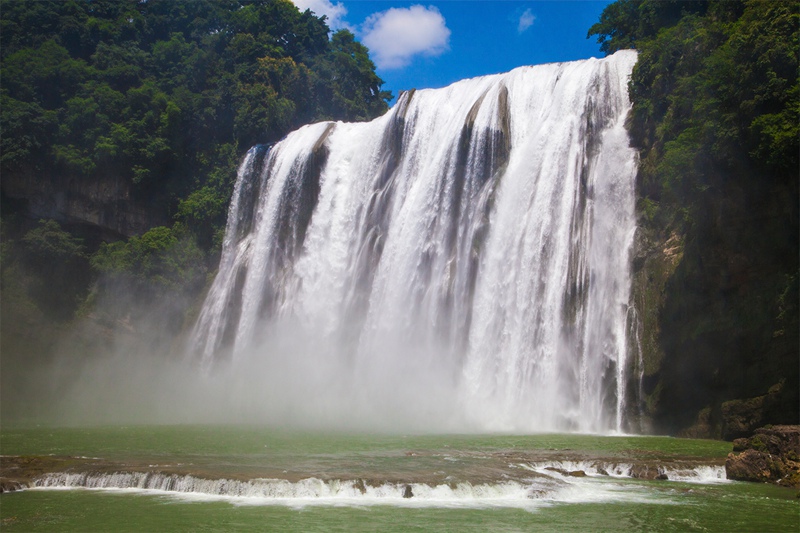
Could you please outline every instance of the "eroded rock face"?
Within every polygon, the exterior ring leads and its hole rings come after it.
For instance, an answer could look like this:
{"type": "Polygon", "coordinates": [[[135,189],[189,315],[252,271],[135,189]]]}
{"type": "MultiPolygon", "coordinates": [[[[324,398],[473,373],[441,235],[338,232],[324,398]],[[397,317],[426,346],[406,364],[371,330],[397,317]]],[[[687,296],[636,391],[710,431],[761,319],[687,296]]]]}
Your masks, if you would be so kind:
{"type": "Polygon", "coordinates": [[[634,356],[627,390],[629,394],[628,430],[635,433],[653,433],[655,420],[661,409],[661,398],[664,388],[661,384],[661,367],[665,355],[661,338],[661,316],[668,282],[683,258],[683,237],[675,233],[668,236],[659,235],[650,228],[640,225],[636,231],[632,262],[632,301],[636,309],[635,324],[630,328],[629,349],[634,356]]]}
{"type": "Polygon", "coordinates": [[[114,175],[106,175],[90,179],[81,179],[23,171],[15,173],[5,173],[2,182],[2,194],[12,199],[23,200],[27,203],[27,214],[32,218],[51,218],[59,221],[94,226],[111,236],[126,237],[143,234],[152,227],[168,223],[163,207],[152,201],[147,202],[134,198],[132,184],[127,180],[114,175]]]}
{"type": "Polygon", "coordinates": [[[780,417],[782,413],[790,412],[790,408],[787,404],[792,402],[791,394],[787,394],[785,380],[771,387],[766,395],[747,399],[733,400],[722,403],[721,409],[722,423],[722,437],[725,441],[748,436],[754,433],[757,429],[770,421],[780,417]]]}
{"type": "Polygon", "coordinates": [[[757,428],[764,423],[763,416],[764,404],[765,396],[752,398],[743,400],[734,400],[722,403],[723,431],[723,439],[741,438],[751,433],[757,428]]]}
{"type": "Polygon", "coordinates": [[[800,425],[783,425],[757,429],[753,437],[736,439],[734,443],[734,451],[728,455],[726,462],[726,477],[733,480],[777,483],[785,486],[800,487],[800,425]]]}

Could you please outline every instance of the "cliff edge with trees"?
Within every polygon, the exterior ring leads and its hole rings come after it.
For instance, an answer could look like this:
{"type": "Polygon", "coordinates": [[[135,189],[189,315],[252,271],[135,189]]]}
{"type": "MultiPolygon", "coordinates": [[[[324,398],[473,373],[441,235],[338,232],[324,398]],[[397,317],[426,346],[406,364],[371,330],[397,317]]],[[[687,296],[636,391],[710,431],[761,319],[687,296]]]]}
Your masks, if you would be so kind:
{"type": "Polygon", "coordinates": [[[796,424],[798,420],[799,329],[798,324],[798,181],[800,145],[800,93],[798,89],[800,5],[797,1],[675,1],[621,0],[609,5],[589,32],[608,54],[622,48],[636,48],[640,55],[629,85],[633,108],[628,124],[633,145],[639,149],[638,196],[639,229],[636,241],[634,293],[636,320],[631,346],[636,361],[629,389],[636,397],[629,418],[642,420],[639,429],[691,436],[738,438],[765,424],[796,424]]]}

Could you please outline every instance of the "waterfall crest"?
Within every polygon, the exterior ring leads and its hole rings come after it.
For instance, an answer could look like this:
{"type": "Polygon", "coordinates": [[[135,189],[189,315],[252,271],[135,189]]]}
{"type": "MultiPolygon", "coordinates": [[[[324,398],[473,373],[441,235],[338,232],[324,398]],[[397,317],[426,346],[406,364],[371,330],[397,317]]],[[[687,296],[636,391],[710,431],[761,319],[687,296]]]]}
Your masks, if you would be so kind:
{"type": "Polygon", "coordinates": [[[209,367],[226,360],[233,370],[258,360],[266,388],[276,389],[272,400],[296,413],[413,424],[442,430],[523,431],[611,431],[624,429],[626,367],[626,318],[630,287],[630,250],[635,229],[635,151],[630,148],[624,122],[630,106],[626,86],[637,55],[634,51],[621,51],[608,58],[519,68],[508,73],[461,81],[443,89],[404,92],[389,113],[368,123],[317,123],[300,128],[271,148],[253,147],[239,169],[219,269],[191,336],[190,353],[209,367]]]}

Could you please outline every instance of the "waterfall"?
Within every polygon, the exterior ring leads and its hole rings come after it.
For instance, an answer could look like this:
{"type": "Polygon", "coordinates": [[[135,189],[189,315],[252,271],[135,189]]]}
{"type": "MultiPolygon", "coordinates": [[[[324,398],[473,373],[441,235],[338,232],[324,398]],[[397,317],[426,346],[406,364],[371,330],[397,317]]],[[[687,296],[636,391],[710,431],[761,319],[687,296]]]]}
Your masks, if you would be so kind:
{"type": "Polygon", "coordinates": [[[433,427],[490,431],[615,431],[624,428],[626,368],[626,318],[630,288],[630,251],[635,230],[634,201],[636,158],[623,124],[630,106],[626,86],[637,55],[634,51],[621,51],[607,58],[518,68],[508,73],[465,80],[442,89],[404,92],[389,113],[368,123],[317,123],[300,128],[270,148],[253,147],[239,169],[218,271],[192,333],[190,350],[213,374],[215,365],[229,364],[232,372],[263,372],[264,388],[281,388],[287,408],[301,417],[305,411],[329,415],[430,422],[433,427]]]}

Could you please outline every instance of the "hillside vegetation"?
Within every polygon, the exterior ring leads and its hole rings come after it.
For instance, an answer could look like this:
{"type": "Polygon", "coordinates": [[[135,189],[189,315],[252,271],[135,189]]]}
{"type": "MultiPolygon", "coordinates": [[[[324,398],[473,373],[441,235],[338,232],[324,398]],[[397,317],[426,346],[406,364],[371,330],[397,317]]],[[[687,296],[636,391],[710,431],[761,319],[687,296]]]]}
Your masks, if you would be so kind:
{"type": "Polygon", "coordinates": [[[6,370],[15,358],[45,358],[75,317],[90,314],[103,323],[135,327],[137,315],[153,315],[153,308],[169,307],[163,326],[178,330],[215,267],[237,165],[251,145],[273,143],[301,124],[322,120],[368,120],[385,112],[391,95],[385,91],[365,48],[346,29],[331,34],[325,20],[284,0],[3,0],[0,4],[0,104],[2,196],[2,352],[6,370]]]}
{"type": "Polygon", "coordinates": [[[208,245],[212,230],[224,223],[225,205],[231,189],[232,168],[250,145],[274,142],[299,125],[322,119],[365,120],[385,112],[387,98],[365,48],[345,29],[330,37],[325,21],[285,0],[92,0],[43,1],[7,0],[2,3],[0,58],[2,62],[2,172],[5,178],[20,174],[59,175],[62,182],[100,180],[107,175],[132,184],[132,199],[143,199],[182,221],[188,221],[202,244],[208,245]]]}
{"type": "Polygon", "coordinates": [[[635,297],[640,319],[644,377],[639,411],[660,431],[733,438],[763,423],[798,423],[798,225],[798,181],[800,145],[800,93],[798,89],[800,2],[724,1],[709,2],[622,0],[609,5],[588,35],[597,35],[604,52],[634,47],[640,54],[629,86],[634,109],[629,120],[632,142],[641,152],[638,178],[640,227],[637,243],[635,297]]]}

